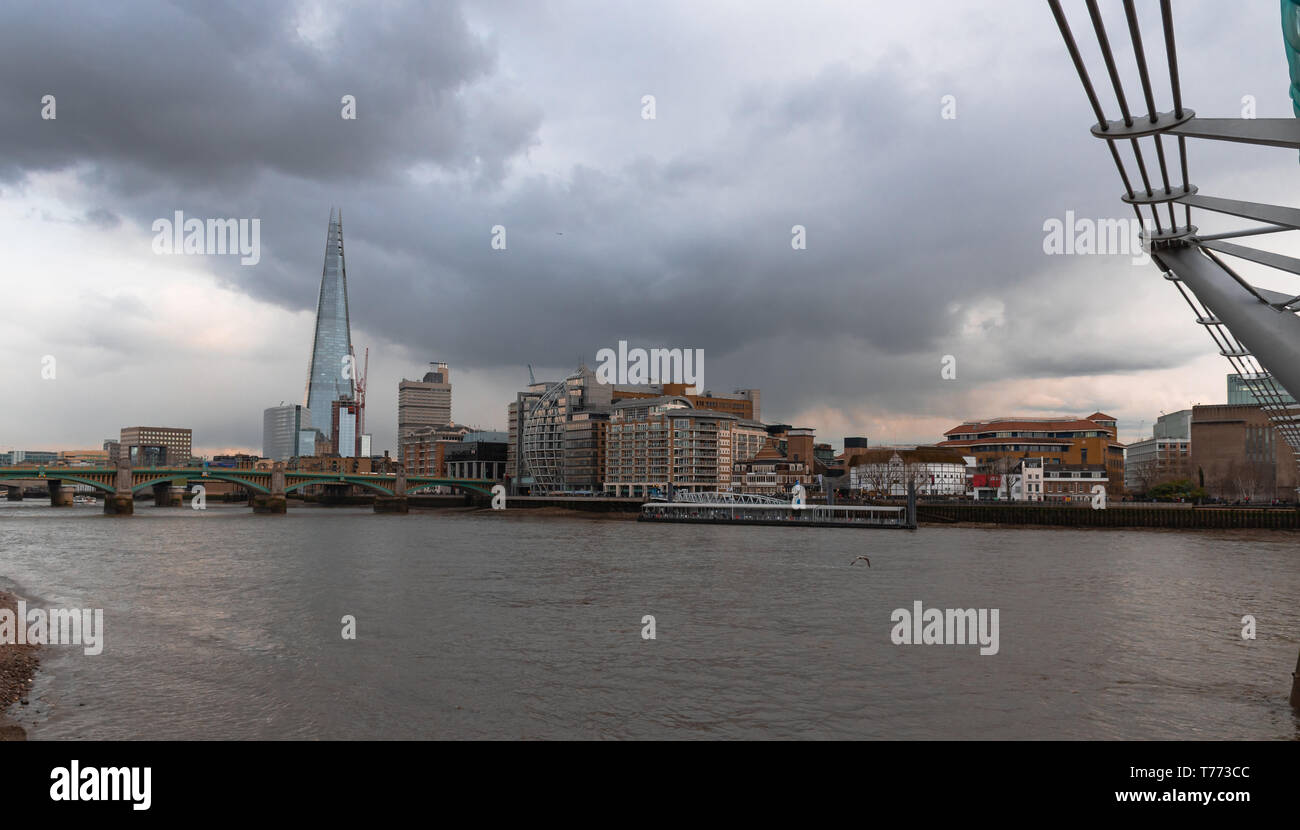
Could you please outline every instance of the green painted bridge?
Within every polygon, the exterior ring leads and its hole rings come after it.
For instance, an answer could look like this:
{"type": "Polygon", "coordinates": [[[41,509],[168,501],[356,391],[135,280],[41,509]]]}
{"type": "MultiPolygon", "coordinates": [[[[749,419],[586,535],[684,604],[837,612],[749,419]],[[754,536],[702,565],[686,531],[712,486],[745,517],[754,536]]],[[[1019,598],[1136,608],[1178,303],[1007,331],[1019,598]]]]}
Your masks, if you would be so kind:
{"type": "Polygon", "coordinates": [[[406,498],[408,494],[437,487],[446,487],[468,494],[493,495],[494,481],[430,476],[408,476],[403,472],[383,474],[312,472],[285,469],[283,462],[268,470],[239,469],[220,467],[100,468],[90,467],[0,467],[0,486],[12,481],[11,490],[24,484],[45,483],[53,505],[72,504],[72,485],[87,485],[105,494],[105,513],[131,514],[135,494],[150,488],[154,492],[155,503],[164,506],[180,506],[185,488],[213,481],[228,482],[248,490],[255,512],[284,513],[287,494],[312,485],[361,487],[376,493],[375,509],[379,512],[406,512],[406,498]]]}

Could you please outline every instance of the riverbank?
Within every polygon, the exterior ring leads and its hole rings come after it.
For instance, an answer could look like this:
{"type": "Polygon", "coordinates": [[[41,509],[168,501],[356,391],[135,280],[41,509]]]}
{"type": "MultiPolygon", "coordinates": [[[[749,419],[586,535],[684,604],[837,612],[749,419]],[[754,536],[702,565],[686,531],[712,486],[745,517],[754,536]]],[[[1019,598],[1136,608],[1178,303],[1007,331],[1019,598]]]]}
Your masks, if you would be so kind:
{"type": "MultiPolygon", "coordinates": [[[[39,661],[37,654],[39,646],[24,644],[0,644],[0,741],[26,740],[25,730],[5,714],[11,705],[22,705],[26,703],[39,661]]],[[[17,596],[0,590],[0,606],[17,615],[17,596]]]]}

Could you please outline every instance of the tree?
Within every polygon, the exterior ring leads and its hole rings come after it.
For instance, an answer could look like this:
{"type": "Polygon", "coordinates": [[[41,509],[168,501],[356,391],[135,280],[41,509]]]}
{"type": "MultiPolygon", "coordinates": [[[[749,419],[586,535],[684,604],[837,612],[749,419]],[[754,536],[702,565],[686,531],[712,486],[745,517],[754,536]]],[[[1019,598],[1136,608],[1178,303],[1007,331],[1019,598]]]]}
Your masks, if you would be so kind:
{"type": "Polygon", "coordinates": [[[1196,486],[1188,479],[1178,479],[1161,483],[1151,487],[1147,494],[1158,501],[1173,501],[1182,500],[1192,502],[1198,502],[1207,498],[1208,494],[1203,488],[1196,486]]]}
{"type": "Polygon", "coordinates": [[[1014,484],[1022,478],[1022,474],[1017,472],[1023,459],[1012,456],[1000,456],[992,463],[992,470],[1001,477],[1002,487],[1009,501],[1014,484]]]}

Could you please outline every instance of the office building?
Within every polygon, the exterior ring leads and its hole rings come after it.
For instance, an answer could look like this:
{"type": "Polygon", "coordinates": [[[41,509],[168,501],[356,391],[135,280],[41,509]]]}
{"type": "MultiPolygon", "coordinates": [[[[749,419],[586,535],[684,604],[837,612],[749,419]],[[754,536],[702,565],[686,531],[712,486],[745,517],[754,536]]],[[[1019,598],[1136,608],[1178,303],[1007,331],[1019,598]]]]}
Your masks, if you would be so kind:
{"type": "Polygon", "coordinates": [[[398,383],[398,442],[399,456],[403,454],[405,445],[415,430],[425,427],[436,427],[452,423],[452,392],[447,363],[435,363],[432,371],[425,373],[422,380],[416,381],[404,379],[398,383]]]}
{"type": "Polygon", "coordinates": [[[580,412],[609,413],[611,404],[613,387],[598,381],[594,371],[584,365],[561,381],[533,383],[508,407],[509,429],[512,451],[508,454],[507,474],[511,476],[511,490],[517,493],[526,489],[532,495],[544,495],[564,492],[566,488],[566,446],[569,422],[580,412]]]}
{"type": "Polygon", "coordinates": [[[446,444],[444,448],[444,459],[445,475],[452,478],[500,481],[504,478],[508,433],[496,431],[480,431],[465,434],[460,441],[446,444]]]}
{"type": "Polygon", "coordinates": [[[1295,398],[1282,389],[1274,378],[1271,384],[1259,382],[1260,376],[1231,373],[1226,376],[1227,386],[1227,405],[1249,405],[1258,406],[1265,403],[1278,403],[1279,401],[1271,400],[1271,387],[1275,387],[1282,393],[1280,403],[1287,405],[1296,404],[1295,398]]]}
{"type": "Polygon", "coordinates": [[[1099,464],[1106,469],[1108,482],[1116,496],[1124,478],[1124,446],[1117,439],[1117,426],[1114,417],[1099,412],[1080,418],[1036,418],[1008,417],[966,422],[947,431],[945,440],[937,444],[976,457],[978,464],[990,473],[1005,474],[1015,469],[1022,458],[1041,457],[1048,464],[1099,464]]]}
{"type": "Polygon", "coordinates": [[[341,212],[331,209],[319,295],[315,330],[309,367],[305,404],[309,411],[316,413],[317,427],[327,439],[331,437],[333,400],[354,399],[356,370],[353,365],[341,212]]]}
{"type": "Polygon", "coordinates": [[[283,404],[264,409],[263,426],[262,457],[278,461],[286,461],[290,458],[302,454],[299,441],[303,432],[312,428],[310,410],[299,404],[283,404]]]}
{"type": "Polygon", "coordinates": [[[134,467],[173,466],[187,466],[192,454],[192,430],[187,428],[136,426],[121,429],[119,443],[119,458],[134,467]]]}
{"type": "Polygon", "coordinates": [[[1193,478],[1190,463],[1191,442],[1190,427],[1192,409],[1187,409],[1160,416],[1153,428],[1153,437],[1128,444],[1125,453],[1125,487],[1130,493],[1143,494],[1156,485],[1168,481],[1193,478]]]}
{"type": "Polygon", "coordinates": [[[359,426],[361,406],[357,401],[350,398],[331,400],[330,438],[331,444],[331,454],[346,458],[361,457],[361,437],[359,426]]]}

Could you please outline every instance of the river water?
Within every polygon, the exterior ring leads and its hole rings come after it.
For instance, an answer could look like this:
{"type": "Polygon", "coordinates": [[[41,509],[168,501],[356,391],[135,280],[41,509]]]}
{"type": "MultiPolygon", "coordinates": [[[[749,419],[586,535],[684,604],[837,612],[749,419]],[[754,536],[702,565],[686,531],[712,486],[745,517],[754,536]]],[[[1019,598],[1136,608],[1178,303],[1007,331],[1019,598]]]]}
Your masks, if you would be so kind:
{"type": "Polygon", "coordinates": [[[375,515],[368,509],[291,507],[288,516],[253,516],[246,507],[214,506],[203,512],[142,506],[133,518],[103,517],[98,507],[53,508],[31,501],[0,505],[0,585],[27,598],[30,607],[103,608],[106,637],[101,655],[68,645],[47,646],[30,705],[9,710],[34,739],[307,738],[1201,738],[1298,739],[1300,724],[1286,702],[1300,640],[1300,537],[1288,533],[1009,529],[930,527],[907,531],[639,524],[632,521],[488,511],[375,515]],[[894,645],[891,612],[919,601],[926,607],[999,609],[999,651],[987,656],[973,645],[894,645]],[[1242,616],[1256,617],[1257,638],[1242,639],[1242,616]],[[344,614],[356,617],[356,639],[342,637],[344,614]],[[654,616],[655,639],[643,638],[645,615],[654,616]]]}

